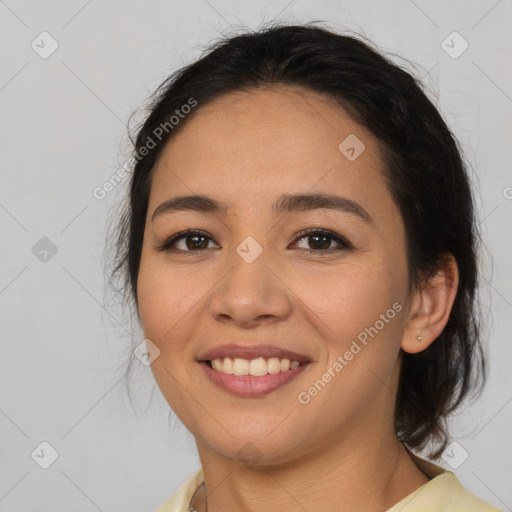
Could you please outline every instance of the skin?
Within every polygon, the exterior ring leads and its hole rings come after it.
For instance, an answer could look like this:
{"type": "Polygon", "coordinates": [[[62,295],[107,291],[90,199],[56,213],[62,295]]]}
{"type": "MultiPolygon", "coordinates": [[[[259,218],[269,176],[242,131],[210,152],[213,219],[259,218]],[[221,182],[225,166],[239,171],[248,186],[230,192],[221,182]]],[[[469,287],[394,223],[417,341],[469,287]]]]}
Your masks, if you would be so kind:
{"type": "Polygon", "coordinates": [[[382,164],[375,137],[329,98],[298,88],[275,86],[223,96],[197,109],[165,147],[156,164],[151,190],[138,281],[139,312],[145,335],[161,350],[152,365],[153,374],[167,402],[195,437],[207,485],[199,489],[190,505],[199,512],[207,510],[280,511],[284,510],[347,511],[385,510],[428,481],[395,436],[393,416],[402,350],[413,353],[423,350],[439,335],[448,320],[458,284],[457,267],[452,257],[419,289],[409,295],[404,224],[382,176],[382,164]],[[255,344],[267,342],[307,355],[311,363],[295,380],[262,397],[246,398],[232,395],[211,383],[196,360],[207,349],[239,340],[255,344]],[[347,212],[323,209],[275,215],[269,206],[283,193],[313,193],[339,194],[361,204],[372,217],[374,226],[347,212]],[[311,387],[365,328],[372,326],[397,301],[403,308],[306,406],[297,401],[297,394],[311,387]],[[170,213],[151,219],[153,211],[165,200],[188,194],[204,194],[228,204],[227,215],[187,211],[170,213]],[[176,243],[174,251],[163,252],[156,247],[170,236],[188,228],[208,232],[203,251],[187,249],[184,238],[176,243]],[[307,228],[326,228],[346,238],[355,249],[342,249],[333,238],[317,241],[296,234],[307,228]],[[337,147],[351,133],[365,143],[365,151],[354,161],[349,161],[337,147]],[[248,235],[254,238],[264,250],[254,262],[248,264],[235,250],[248,235]],[[257,464],[245,464],[239,453],[248,442],[252,443],[257,464]]]}

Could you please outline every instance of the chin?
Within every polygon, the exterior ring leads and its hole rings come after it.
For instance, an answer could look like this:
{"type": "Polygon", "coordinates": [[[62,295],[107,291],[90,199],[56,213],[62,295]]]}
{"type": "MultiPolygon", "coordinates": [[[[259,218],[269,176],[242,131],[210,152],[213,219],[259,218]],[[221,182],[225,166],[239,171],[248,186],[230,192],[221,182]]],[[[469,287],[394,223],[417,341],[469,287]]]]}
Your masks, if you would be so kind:
{"type": "Polygon", "coordinates": [[[292,433],[289,426],[283,429],[283,425],[276,427],[276,421],[264,425],[261,421],[257,424],[249,421],[245,424],[230,428],[229,434],[221,429],[215,429],[215,435],[210,431],[199,433],[192,432],[197,441],[200,454],[203,449],[215,452],[220,456],[231,461],[239,462],[242,466],[263,468],[271,466],[278,466],[292,462],[307,451],[307,437],[303,434],[299,436],[299,432],[292,433]]]}

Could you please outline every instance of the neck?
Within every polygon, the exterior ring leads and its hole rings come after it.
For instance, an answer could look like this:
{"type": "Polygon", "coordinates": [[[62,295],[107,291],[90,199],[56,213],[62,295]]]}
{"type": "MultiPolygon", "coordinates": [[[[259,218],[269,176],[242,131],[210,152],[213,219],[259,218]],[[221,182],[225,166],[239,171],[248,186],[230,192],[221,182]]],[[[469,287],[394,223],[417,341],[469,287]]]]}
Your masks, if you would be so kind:
{"type": "Polygon", "coordinates": [[[375,431],[348,437],[344,435],[343,440],[328,443],[324,446],[288,463],[277,465],[264,465],[246,466],[212,453],[198,442],[198,447],[206,483],[195,495],[191,505],[198,512],[215,512],[223,510],[241,510],[249,512],[264,510],[270,512],[296,509],[313,510],[319,512],[336,510],[340,512],[349,511],[386,510],[418,488],[429,481],[414,463],[391,429],[385,436],[375,437],[375,431]]]}

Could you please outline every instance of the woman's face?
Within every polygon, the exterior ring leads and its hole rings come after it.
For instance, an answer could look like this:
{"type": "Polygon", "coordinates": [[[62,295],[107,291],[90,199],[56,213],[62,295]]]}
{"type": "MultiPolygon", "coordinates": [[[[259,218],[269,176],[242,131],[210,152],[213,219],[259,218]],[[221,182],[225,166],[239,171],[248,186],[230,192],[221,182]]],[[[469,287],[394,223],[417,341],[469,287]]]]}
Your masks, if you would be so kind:
{"type": "Polygon", "coordinates": [[[138,300],[144,335],[161,350],[151,367],[166,401],[195,436],[201,454],[214,453],[233,460],[277,464],[342,443],[366,443],[392,431],[400,348],[409,307],[405,236],[402,220],[381,175],[383,167],[374,136],[326,97],[298,88],[276,87],[226,95],[198,109],[164,149],[157,162],[151,189],[138,281],[138,300]],[[159,249],[171,236],[186,229],[202,231],[176,240],[164,250],[159,249]],[[173,208],[167,201],[199,194],[209,201],[183,200],[173,208]],[[287,359],[299,361],[300,367],[287,370],[287,359]]]}

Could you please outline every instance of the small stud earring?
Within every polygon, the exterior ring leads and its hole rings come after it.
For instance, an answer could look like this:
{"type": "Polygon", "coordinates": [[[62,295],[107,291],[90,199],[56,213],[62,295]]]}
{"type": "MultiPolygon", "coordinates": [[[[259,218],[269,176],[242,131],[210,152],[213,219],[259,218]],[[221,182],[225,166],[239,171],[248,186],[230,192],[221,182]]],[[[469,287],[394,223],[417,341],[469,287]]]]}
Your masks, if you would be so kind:
{"type": "Polygon", "coordinates": [[[421,341],[422,340],[421,336],[419,336],[417,337],[418,341],[421,341]]]}

